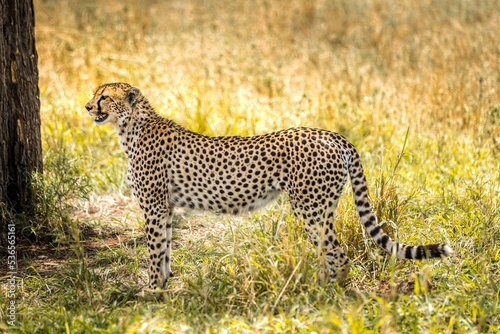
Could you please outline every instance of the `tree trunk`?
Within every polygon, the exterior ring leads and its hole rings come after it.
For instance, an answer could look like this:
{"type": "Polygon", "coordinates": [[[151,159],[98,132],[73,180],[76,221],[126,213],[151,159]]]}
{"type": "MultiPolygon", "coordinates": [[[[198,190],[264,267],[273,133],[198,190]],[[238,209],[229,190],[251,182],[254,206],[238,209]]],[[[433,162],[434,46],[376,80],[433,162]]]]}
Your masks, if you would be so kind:
{"type": "Polygon", "coordinates": [[[0,171],[0,242],[2,250],[6,244],[7,226],[9,222],[8,212],[29,214],[33,212],[33,192],[29,176],[34,172],[42,172],[42,156],[40,126],[40,107],[38,83],[37,53],[35,46],[34,23],[34,8],[32,0],[0,0],[0,171]]]}

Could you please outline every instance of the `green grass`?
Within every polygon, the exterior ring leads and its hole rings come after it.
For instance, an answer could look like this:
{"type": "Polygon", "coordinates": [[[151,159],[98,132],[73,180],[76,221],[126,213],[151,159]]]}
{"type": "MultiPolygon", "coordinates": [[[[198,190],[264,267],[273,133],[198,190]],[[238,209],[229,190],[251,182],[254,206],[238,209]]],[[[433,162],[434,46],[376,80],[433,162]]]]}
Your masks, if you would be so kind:
{"type": "MultiPolygon", "coordinates": [[[[286,1],[153,1],[149,2],[117,1],[96,2],[35,0],[37,50],[39,55],[43,148],[46,153],[45,176],[37,176],[41,211],[34,233],[51,232],[54,243],[18,247],[20,284],[16,293],[18,325],[10,328],[4,320],[5,308],[0,309],[0,330],[32,333],[148,333],[152,332],[239,333],[479,333],[500,331],[500,178],[498,161],[500,154],[500,68],[498,0],[436,1],[286,1]],[[416,244],[446,241],[456,253],[447,260],[414,262],[393,260],[375,247],[358,222],[350,191],[346,190],[336,213],[339,236],[353,266],[345,289],[325,284],[318,275],[318,260],[298,224],[294,223],[286,195],[266,210],[238,217],[179,210],[175,216],[173,277],[162,301],[158,296],[135,296],[147,280],[147,252],[142,218],[126,183],[126,161],[112,128],[95,126],[83,107],[99,83],[125,81],[139,87],[161,114],[191,129],[208,135],[255,134],[299,125],[324,128],[345,134],[359,149],[365,167],[375,210],[389,233],[404,243],[416,244]]],[[[2,292],[0,305],[9,299],[2,292]]]]}

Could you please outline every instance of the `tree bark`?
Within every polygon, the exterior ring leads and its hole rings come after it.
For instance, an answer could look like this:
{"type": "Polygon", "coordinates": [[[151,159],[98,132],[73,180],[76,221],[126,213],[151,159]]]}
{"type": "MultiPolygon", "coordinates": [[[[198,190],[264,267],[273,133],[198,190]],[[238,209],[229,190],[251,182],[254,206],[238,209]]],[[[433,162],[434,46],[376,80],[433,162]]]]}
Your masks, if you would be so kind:
{"type": "Polygon", "coordinates": [[[35,45],[34,20],[34,8],[32,0],[0,0],[0,245],[5,246],[9,213],[25,213],[29,216],[33,211],[33,198],[34,194],[31,185],[30,176],[34,172],[42,172],[42,155],[40,125],[40,107],[38,83],[38,70],[37,66],[38,58],[35,45]]]}

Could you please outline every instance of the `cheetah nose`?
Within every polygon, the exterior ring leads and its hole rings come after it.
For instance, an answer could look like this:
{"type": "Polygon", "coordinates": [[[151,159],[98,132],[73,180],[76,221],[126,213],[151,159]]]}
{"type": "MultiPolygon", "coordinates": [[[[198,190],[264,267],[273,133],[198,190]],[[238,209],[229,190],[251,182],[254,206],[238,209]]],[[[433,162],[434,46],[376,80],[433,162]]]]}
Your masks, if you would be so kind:
{"type": "Polygon", "coordinates": [[[90,103],[87,103],[85,106],[85,108],[89,111],[93,110],[92,109],[92,105],[91,107],[90,103]]]}

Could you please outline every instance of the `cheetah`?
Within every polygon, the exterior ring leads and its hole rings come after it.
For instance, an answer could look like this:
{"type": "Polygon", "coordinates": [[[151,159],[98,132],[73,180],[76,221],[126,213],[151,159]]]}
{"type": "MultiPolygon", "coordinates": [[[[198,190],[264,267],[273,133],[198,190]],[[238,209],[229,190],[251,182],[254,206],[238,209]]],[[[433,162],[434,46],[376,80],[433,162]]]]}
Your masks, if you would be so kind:
{"type": "Polygon", "coordinates": [[[149,255],[149,289],[164,289],[171,274],[172,220],[174,207],[183,207],[234,214],[244,213],[261,207],[273,200],[282,192],[288,193],[292,209],[298,221],[303,222],[308,237],[324,258],[325,269],[330,281],[343,284],[349,271],[349,261],[337,238],[334,221],[335,210],[343,189],[349,176],[352,185],[354,202],[362,224],[368,233],[380,247],[398,258],[411,259],[437,258],[452,254],[452,249],[447,244],[437,244],[410,246],[395,242],[382,230],[370,205],[365,176],[357,149],[340,134],[325,130],[301,127],[248,137],[234,136],[210,137],[193,132],[158,114],[140,90],[126,83],[108,83],[97,88],[92,99],[84,106],[97,125],[111,124],[118,133],[119,141],[128,159],[127,177],[133,194],[144,214],[149,255]]]}

